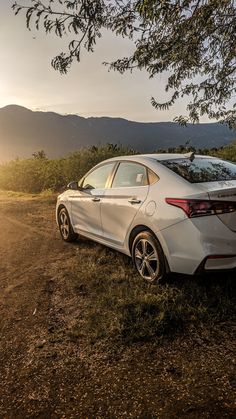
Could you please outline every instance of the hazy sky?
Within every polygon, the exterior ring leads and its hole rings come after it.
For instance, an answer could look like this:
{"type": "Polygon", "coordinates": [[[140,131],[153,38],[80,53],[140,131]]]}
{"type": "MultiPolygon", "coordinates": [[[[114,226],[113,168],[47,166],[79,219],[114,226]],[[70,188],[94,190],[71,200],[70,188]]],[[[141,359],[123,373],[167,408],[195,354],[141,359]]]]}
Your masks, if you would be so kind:
{"type": "Polygon", "coordinates": [[[152,95],[161,101],[166,97],[164,93],[165,75],[150,81],[145,71],[122,75],[114,72],[108,72],[107,68],[103,66],[101,62],[126,55],[132,47],[129,41],[117,38],[108,33],[100,40],[94,54],[83,53],[81,63],[74,63],[67,75],[62,76],[51,67],[51,58],[63,50],[63,46],[67,44],[66,39],[59,39],[54,36],[44,34],[43,30],[39,31],[33,30],[31,32],[26,29],[25,20],[23,13],[15,17],[10,7],[12,0],[0,0],[0,15],[1,19],[0,32],[0,49],[1,53],[0,78],[0,107],[10,104],[18,104],[36,110],[50,110],[62,113],[74,113],[83,116],[108,116],[123,117],[131,120],[144,121],[171,121],[175,115],[185,114],[185,105],[183,101],[169,111],[161,112],[154,109],[149,102],[152,95]]]}

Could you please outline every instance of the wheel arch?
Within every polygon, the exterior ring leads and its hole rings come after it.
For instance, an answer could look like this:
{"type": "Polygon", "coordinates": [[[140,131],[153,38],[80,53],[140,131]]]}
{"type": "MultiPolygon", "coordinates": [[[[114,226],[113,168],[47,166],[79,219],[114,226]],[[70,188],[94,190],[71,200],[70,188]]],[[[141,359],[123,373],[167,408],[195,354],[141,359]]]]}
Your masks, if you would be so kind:
{"type": "Polygon", "coordinates": [[[130,253],[132,254],[132,248],[133,242],[136,236],[143,231],[149,231],[153,234],[155,235],[151,230],[151,229],[144,225],[136,225],[131,231],[129,235],[128,244],[130,253]]]}
{"type": "Polygon", "coordinates": [[[132,256],[132,247],[135,237],[140,233],[144,231],[147,231],[151,233],[156,239],[160,245],[162,249],[164,256],[166,268],[167,273],[168,272],[170,272],[170,269],[167,257],[164,250],[162,245],[159,239],[153,231],[153,230],[148,227],[145,225],[140,224],[140,225],[135,226],[131,231],[129,235],[129,237],[128,244],[130,253],[132,256]]]}

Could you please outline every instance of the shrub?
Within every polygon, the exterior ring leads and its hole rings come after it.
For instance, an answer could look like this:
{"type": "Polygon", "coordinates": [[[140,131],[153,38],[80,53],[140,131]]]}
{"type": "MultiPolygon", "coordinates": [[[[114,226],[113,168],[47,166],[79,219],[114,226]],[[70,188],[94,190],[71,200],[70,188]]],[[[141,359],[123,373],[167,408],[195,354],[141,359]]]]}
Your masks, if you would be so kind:
{"type": "Polygon", "coordinates": [[[78,180],[89,170],[98,163],[106,159],[117,155],[134,154],[133,150],[128,149],[124,147],[110,144],[97,147],[84,148],[65,157],[60,159],[47,159],[43,151],[34,154],[33,158],[27,159],[19,159],[0,165],[0,189],[32,193],[38,193],[49,189],[53,191],[58,191],[67,185],[67,183],[73,180],[78,180]]]}
{"type": "MultiPolygon", "coordinates": [[[[47,159],[43,150],[34,153],[32,158],[28,159],[19,159],[0,165],[0,189],[20,192],[33,193],[38,193],[48,189],[57,192],[71,181],[79,180],[85,173],[98,163],[109,158],[121,155],[134,154],[134,150],[121,146],[111,144],[107,144],[102,146],[93,146],[89,148],[83,148],[75,152],[70,154],[66,157],[57,159],[47,159]]],[[[212,149],[198,150],[202,154],[210,154],[227,160],[236,161],[236,142],[227,146],[216,149],[212,149]]],[[[194,147],[180,146],[166,150],[172,152],[184,153],[194,149],[194,147]]],[[[158,150],[155,152],[165,152],[165,150],[158,150]]]]}

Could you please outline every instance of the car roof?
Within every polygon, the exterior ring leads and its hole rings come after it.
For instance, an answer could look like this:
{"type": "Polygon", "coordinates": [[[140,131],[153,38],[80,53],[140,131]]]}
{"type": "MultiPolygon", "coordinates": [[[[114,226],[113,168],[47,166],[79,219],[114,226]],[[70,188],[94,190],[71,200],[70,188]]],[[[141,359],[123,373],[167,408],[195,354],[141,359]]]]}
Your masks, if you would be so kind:
{"type": "MultiPolygon", "coordinates": [[[[139,160],[139,161],[143,159],[144,161],[147,160],[151,160],[162,161],[167,160],[178,159],[189,158],[191,154],[191,152],[189,153],[160,153],[140,154],[123,156],[119,156],[109,159],[110,161],[115,160],[139,160]]],[[[194,155],[196,159],[197,158],[210,158],[214,159],[214,157],[207,155],[194,155]]]]}
{"type": "MultiPolygon", "coordinates": [[[[144,154],[140,156],[150,158],[157,160],[169,160],[176,159],[189,158],[192,153],[191,152],[189,153],[160,153],[144,154]]],[[[194,154],[194,157],[203,158],[215,158],[207,155],[198,155],[194,154]]]]}

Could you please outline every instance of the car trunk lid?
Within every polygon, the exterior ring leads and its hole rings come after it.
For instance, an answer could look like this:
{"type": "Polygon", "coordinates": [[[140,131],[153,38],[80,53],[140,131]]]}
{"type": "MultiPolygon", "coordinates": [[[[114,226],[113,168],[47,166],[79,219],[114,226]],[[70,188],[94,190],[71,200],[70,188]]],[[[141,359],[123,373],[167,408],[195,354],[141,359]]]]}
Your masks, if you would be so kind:
{"type": "MultiPolygon", "coordinates": [[[[210,199],[212,200],[219,201],[236,202],[236,180],[232,180],[228,181],[208,182],[199,184],[202,189],[207,191],[210,199]]],[[[236,211],[232,212],[217,215],[222,222],[231,230],[236,232],[236,211]]]]}

